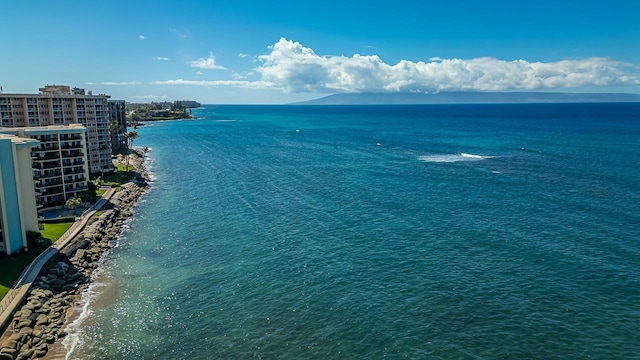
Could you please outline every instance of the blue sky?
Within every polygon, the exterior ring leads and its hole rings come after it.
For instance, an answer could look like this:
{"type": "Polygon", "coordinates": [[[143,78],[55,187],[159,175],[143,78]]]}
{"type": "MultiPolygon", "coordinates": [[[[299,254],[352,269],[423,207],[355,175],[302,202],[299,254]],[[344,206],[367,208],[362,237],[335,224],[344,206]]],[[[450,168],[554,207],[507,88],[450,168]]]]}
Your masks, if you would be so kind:
{"type": "Polygon", "coordinates": [[[97,1],[77,2],[64,1],[11,1],[2,5],[0,28],[0,85],[6,93],[33,93],[44,84],[67,84],[109,94],[114,98],[137,102],[190,99],[206,103],[285,103],[315,98],[334,93],[366,92],[523,91],[616,92],[640,93],[640,2],[633,0],[585,1],[406,1],[392,2],[311,0],[303,1],[97,1]]]}

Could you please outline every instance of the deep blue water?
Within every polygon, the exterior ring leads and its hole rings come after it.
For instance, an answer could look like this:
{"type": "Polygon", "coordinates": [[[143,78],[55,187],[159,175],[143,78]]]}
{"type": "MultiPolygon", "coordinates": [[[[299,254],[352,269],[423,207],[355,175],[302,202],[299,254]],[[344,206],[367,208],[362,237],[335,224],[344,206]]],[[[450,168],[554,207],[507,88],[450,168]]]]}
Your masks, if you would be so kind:
{"type": "Polygon", "coordinates": [[[150,147],[149,163],[155,176],[151,191],[142,198],[129,229],[99,275],[85,320],[72,359],[397,359],[633,359],[640,355],[640,104],[555,104],[547,105],[361,106],[209,106],[193,111],[199,120],[160,122],[141,127],[136,145],[150,147]]]}

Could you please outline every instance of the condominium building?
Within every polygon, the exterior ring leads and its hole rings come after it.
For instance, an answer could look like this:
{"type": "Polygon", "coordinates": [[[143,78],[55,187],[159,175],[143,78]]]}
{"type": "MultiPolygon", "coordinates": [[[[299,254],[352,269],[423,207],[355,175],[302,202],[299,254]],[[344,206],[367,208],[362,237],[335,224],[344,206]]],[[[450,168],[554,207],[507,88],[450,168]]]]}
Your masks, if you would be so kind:
{"type": "Polygon", "coordinates": [[[68,126],[46,126],[22,128],[0,128],[0,134],[10,134],[39,141],[39,145],[31,150],[33,177],[35,182],[36,200],[38,209],[53,206],[63,205],[67,199],[83,196],[88,189],[89,172],[87,167],[86,128],[78,124],[72,124],[68,126]]]}
{"type": "Polygon", "coordinates": [[[38,231],[36,203],[34,192],[33,171],[31,167],[31,149],[39,144],[37,140],[26,139],[8,135],[0,135],[0,251],[9,254],[16,252],[27,246],[27,231],[38,231]]]}
{"type": "Polygon", "coordinates": [[[127,145],[126,137],[127,127],[125,104],[125,100],[109,100],[108,102],[111,136],[112,149],[126,149],[127,145]]]}
{"type": "Polygon", "coordinates": [[[12,94],[0,93],[0,127],[31,127],[56,125],[80,124],[87,128],[86,143],[88,156],[89,170],[92,174],[113,171],[111,139],[108,103],[109,96],[104,94],[94,95],[90,92],[86,93],[84,89],[72,88],[68,86],[54,85],[47,85],[39,90],[40,94],[12,94]]]}

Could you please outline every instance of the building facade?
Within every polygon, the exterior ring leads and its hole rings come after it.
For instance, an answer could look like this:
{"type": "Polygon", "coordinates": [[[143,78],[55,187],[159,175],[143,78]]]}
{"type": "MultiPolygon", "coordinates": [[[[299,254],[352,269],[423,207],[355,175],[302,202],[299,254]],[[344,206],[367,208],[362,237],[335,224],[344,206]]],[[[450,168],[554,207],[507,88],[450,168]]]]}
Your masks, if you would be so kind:
{"type": "Polygon", "coordinates": [[[109,100],[108,102],[111,136],[112,149],[126,149],[127,145],[126,138],[127,126],[125,105],[126,105],[124,100],[109,100]]]}
{"type": "Polygon", "coordinates": [[[0,133],[15,135],[22,138],[28,138],[40,141],[39,145],[31,150],[31,156],[36,195],[36,202],[38,209],[54,206],[62,205],[70,198],[82,198],[88,189],[89,174],[86,141],[86,128],[78,124],[72,124],[68,126],[45,126],[22,128],[0,128],[0,133]]]}
{"type": "Polygon", "coordinates": [[[27,247],[27,231],[38,231],[37,213],[33,177],[33,171],[31,167],[31,149],[38,145],[38,141],[6,135],[0,135],[0,252],[11,254],[27,247]]]}
{"type": "Polygon", "coordinates": [[[84,89],[72,88],[68,86],[54,85],[49,85],[39,89],[40,94],[0,94],[0,127],[32,127],[56,125],[82,124],[86,129],[86,143],[90,173],[99,173],[113,171],[113,166],[108,102],[109,96],[104,94],[94,95],[90,92],[86,93],[84,89]]]}

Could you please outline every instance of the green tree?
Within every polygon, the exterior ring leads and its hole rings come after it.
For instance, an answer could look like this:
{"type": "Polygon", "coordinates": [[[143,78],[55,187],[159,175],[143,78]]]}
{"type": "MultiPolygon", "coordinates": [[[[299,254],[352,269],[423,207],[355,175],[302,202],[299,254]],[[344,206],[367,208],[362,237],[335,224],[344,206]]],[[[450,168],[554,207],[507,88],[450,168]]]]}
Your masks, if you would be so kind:
{"type": "Polygon", "coordinates": [[[133,147],[133,142],[138,138],[138,134],[137,131],[133,130],[134,131],[131,131],[126,134],[126,138],[128,143],[127,148],[127,155],[125,163],[126,163],[125,171],[129,172],[129,159],[131,151],[132,145],[133,147]]]}
{"type": "Polygon", "coordinates": [[[74,197],[75,198],[70,198],[66,201],[65,206],[70,209],[73,209],[79,206],[81,206],[80,205],[82,201],[80,198],[74,197]]]}
{"type": "Polygon", "coordinates": [[[137,131],[134,130],[127,133],[127,138],[129,142],[129,146],[131,147],[133,146],[133,142],[138,138],[138,134],[137,131]]]}
{"type": "MultiPolygon", "coordinates": [[[[87,186],[88,186],[88,190],[86,192],[83,197],[85,201],[92,201],[96,200],[98,196],[97,196],[96,192],[98,188],[95,182],[93,181],[88,181],[87,186]]],[[[100,177],[98,177],[97,182],[101,181],[100,180],[100,177]]]]}

